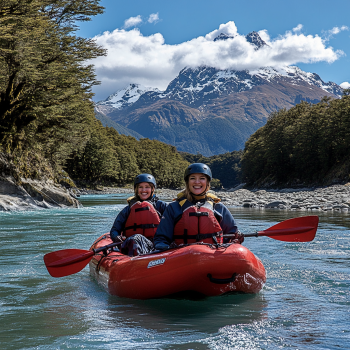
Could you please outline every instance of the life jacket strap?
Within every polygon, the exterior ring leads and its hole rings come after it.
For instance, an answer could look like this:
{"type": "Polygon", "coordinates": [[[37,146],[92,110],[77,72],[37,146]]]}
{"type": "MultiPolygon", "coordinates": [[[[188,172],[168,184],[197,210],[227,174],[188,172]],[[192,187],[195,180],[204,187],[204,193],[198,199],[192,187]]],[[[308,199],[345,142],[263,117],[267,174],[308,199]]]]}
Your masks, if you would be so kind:
{"type": "Polygon", "coordinates": [[[190,235],[187,234],[187,229],[185,229],[183,235],[174,235],[173,238],[176,239],[182,239],[186,245],[189,239],[193,239],[197,241],[196,242],[203,240],[207,238],[213,238],[214,243],[216,241],[216,237],[218,237],[222,236],[223,232],[224,231],[220,231],[215,233],[202,234],[190,235]]]}
{"type": "Polygon", "coordinates": [[[143,207],[135,209],[135,212],[143,211],[148,210],[149,212],[150,208],[147,206],[145,207],[143,207]]]}
{"type": "Polygon", "coordinates": [[[209,213],[207,212],[191,212],[190,211],[189,216],[194,216],[198,217],[203,216],[209,216],[209,213]]]}
{"type": "Polygon", "coordinates": [[[141,224],[139,225],[135,224],[131,226],[129,226],[124,228],[124,231],[128,230],[132,230],[136,231],[137,228],[147,229],[154,228],[158,227],[158,224],[141,224]]]}

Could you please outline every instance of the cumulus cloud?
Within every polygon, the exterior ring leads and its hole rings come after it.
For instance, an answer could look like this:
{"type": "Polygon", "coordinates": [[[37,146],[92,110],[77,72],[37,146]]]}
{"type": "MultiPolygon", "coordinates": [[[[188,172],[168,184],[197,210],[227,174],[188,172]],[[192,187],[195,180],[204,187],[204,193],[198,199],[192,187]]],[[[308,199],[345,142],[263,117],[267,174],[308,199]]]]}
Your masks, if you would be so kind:
{"type": "Polygon", "coordinates": [[[225,24],[222,24],[218,27],[220,28],[209,33],[205,36],[205,39],[210,41],[214,40],[217,36],[221,34],[225,34],[232,37],[236,36],[238,34],[236,25],[235,24],[233,21],[231,21],[225,24]]]}
{"type": "Polygon", "coordinates": [[[126,29],[131,27],[135,27],[136,26],[142,22],[142,19],[140,15],[139,15],[135,17],[130,17],[129,19],[125,20],[124,24],[124,28],[126,29]]]}
{"type": "Polygon", "coordinates": [[[159,13],[154,13],[150,15],[148,19],[148,22],[151,23],[155,23],[159,21],[159,13]]]}
{"type": "Polygon", "coordinates": [[[300,63],[326,62],[331,63],[343,55],[343,51],[337,51],[327,45],[324,39],[317,35],[304,35],[298,30],[289,31],[272,40],[266,30],[260,31],[259,35],[268,45],[258,50],[246,40],[245,35],[239,34],[235,23],[232,21],[225,24],[221,24],[219,28],[207,34],[179,44],[173,45],[166,44],[162,34],[158,33],[147,36],[142,35],[139,29],[135,28],[131,30],[117,29],[112,32],[106,32],[94,38],[98,44],[107,49],[109,54],[105,57],[99,57],[92,62],[95,66],[98,80],[102,82],[101,86],[95,88],[96,98],[101,99],[105,98],[111,93],[131,83],[138,83],[148,86],[157,87],[162,90],[166,88],[170,81],[176,77],[180,70],[186,66],[193,67],[204,65],[214,67],[219,69],[250,70],[266,66],[278,67],[300,63]],[[213,41],[221,32],[231,37],[226,40],[213,41]]]}
{"type": "Polygon", "coordinates": [[[350,83],[348,82],[344,82],[340,84],[340,87],[344,89],[350,89],[350,83]]]}

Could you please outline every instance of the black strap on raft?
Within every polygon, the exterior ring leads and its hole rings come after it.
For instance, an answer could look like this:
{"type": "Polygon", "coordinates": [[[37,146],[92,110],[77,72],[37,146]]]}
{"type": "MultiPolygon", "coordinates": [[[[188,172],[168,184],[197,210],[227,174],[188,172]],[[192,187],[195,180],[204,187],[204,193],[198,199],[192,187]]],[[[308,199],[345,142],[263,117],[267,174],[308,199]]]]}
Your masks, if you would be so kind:
{"type": "Polygon", "coordinates": [[[231,278],[223,279],[219,279],[213,278],[211,274],[207,274],[208,279],[209,277],[210,282],[217,284],[227,284],[235,281],[235,279],[237,275],[237,273],[234,273],[231,278]]]}
{"type": "Polygon", "coordinates": [[[132,229],[132,230],[136,231],[137,228],[147,229],[151,228],[155,228],[158,227],[158,224],[143,224],[137,225],[135,222],[134,225],[130,226],[124,228],[124,231],[132,229]]]}
{"type": "Polygon", "coordinates": [[[186,229],[184,229],[184,235],[183,236],[184,244],[187,244],[188,242],[188,230],[186,229]]]}

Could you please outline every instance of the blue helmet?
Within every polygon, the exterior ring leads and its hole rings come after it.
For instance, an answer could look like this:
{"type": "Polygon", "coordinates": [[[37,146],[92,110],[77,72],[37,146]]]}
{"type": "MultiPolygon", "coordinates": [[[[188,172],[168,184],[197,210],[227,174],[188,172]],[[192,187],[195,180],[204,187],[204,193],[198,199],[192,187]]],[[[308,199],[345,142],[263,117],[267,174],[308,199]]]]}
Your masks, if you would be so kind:
{"type": "Polygon", "coordinates": [[[188,176],[192,174],[197,173],[204,174],[209,177],[209,181],[211,181],[212,177],[212,173],[210,169],[206,164],[200,163],[194,163],[190,165],[189,165],[185,171],[184,176],[184,180],[187,181],[188,176]]]}
{"type": "Polygon", "coordinates": [[[153,184],[156,189],[156,181],[153,175],[144,173],[145,174],[141,174],[135,177],[134,184],[134,188],[136,188],[136,185],[143,182],[147,182],[153,184]]]}

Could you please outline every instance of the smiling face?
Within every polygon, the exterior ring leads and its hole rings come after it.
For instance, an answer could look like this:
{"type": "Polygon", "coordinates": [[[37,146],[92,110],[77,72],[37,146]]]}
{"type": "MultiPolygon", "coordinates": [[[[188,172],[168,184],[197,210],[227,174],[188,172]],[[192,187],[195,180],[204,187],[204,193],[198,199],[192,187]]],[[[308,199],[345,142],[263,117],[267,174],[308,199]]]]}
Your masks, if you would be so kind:
{"type": "Polygon", "coordinates": [[[151,195],[153,188],[150,183],[145,182],[141,182],[143,183],[138,184],[137,193],[140,199],[143,200],[147,200],[151,195]]]}
{"type": "Polygon", "coordinates": [[[195,195],[199,195],[206,191],[207,189],[208,182],[208,178],[204,174],[197,173],[189,175],[188,180],[188,187],[191,193],[195,195]]]}

